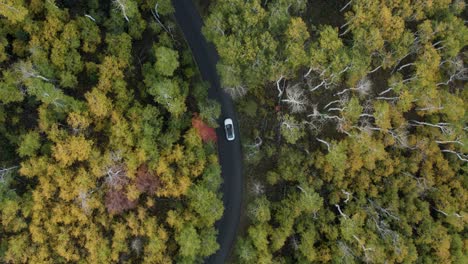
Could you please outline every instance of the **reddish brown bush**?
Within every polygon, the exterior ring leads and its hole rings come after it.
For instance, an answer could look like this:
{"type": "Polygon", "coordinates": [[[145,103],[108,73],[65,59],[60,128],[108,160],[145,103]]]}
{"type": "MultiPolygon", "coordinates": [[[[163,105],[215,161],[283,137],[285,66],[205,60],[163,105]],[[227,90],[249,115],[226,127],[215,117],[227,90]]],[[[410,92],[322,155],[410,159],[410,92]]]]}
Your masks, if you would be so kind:
{"type": "Polygon", "coordinates": [[[157,177],[157,176],[150,172],[146,164],[143,164],[138,168],[136,180],[136,185],[137,189],[141,192],[146,192],[150,194],[155,194],[156,190],[162,185],[157,177]]]}
{"type": "Polygon", "coordinates": [[[110,214],[120,214],[125,211],[131,209],[135,208],[137,204],[137,201],[132,201],[127,198],[126,194],[122,190],[118,190],[110,189],[106,194],[105,201],[105,205],[107,209],[110,214]]]}
{"type": "Polygon", "coordinates": [[[207,142],[211,141],[212,142],[216,142],[217,138],[216,133],[214,128],[210,127],[199,118],[198,115],[194,115],[192,119],[192,126],[196,128],[203,141],[203,142],[207,142]]]}

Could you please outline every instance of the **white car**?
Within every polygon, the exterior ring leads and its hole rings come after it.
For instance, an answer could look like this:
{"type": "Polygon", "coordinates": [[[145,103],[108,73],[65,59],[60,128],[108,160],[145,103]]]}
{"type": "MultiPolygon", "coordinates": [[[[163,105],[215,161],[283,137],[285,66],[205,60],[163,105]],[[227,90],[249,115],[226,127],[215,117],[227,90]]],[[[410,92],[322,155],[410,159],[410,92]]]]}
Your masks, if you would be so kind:
{"type": "Polygon", "coordinates": [[[235,138],[234,128],[232,119],[228,118],[224,120],[224,126],[227,140],[229,141],[233,141],[235,138]]]}

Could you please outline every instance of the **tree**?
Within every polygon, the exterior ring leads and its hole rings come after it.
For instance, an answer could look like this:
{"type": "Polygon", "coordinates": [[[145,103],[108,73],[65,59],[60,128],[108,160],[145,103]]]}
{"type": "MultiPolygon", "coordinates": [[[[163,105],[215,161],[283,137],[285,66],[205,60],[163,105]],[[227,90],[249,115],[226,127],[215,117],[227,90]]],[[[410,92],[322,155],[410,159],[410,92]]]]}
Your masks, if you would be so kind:
{"type": "Polygon", "coordinates": [[[249,204],[247,211],[251,220],[254,221],[255,224],[259,224],[268,222],[271,218],[271,212],[270,208],[271,204],[265,196],[261,196],[261,197],[255,199],[255,201],[249,204]]]}
{"type": "Polygon", "coordinates": [[[77,161],[83,161],[88,159],[91,152],[92,144],[89,140],[87,140],[82,136],[71,136],[63,141],[56,144],[52,149],[54,158],[58,161],[60,165],[64,166],[68,166],[77,161]]]}
{"type": "Polygon", "coordinates": [[[201,229],[200,234],[201,245],[205,245],[200,249],[199,255],[203,257],[209,256],[215,253],[220,247],[216,240],[218,233],[215,229],[211,227],[212,228],[201,229]]]}
{"type": "Polygon", "coordinates": [[[127,22],[131,22],[128,20],[137,14],[135,13],[138,13],[138,10],[137,3],[131,0],[113,0],[112,4],[116,10],[120,12],[127,22]]]}
{"type": "Polygon", "coordinates": [[[22,136],[22,141],[19,146],[18,151],[17,149],[19,157],[31,156],[35,156],[36,152],[40,147],[41,146],[39,133],[35,131],[31,131],[26,134],[22,136]]]}
{"type": "Polygon", "coordinates": [[[294,117],[286,114],[283,118],[283,119],[281,123],[281,134],[289,144],[294,144],[301,138],[305,135],[305,133],[303,125],[297,121],[294,117]]]}
{"type": "Polygon", "coordinates": [[[211,127],[216,128],[219,126],[218,121],[218,119],[221,113],[221,107],[220,105],[217,101],[209,99],[204,103],[200,102],[199,104],[200,114],[200,118],[205,122],[211,127]]]}
{"type": "Polygon", "coordinates": [[[314,246],[314,242],[316,241],[316,237],[317,235],[315,230],[313,227],[309,227],[308,229],[301,234],[301,242],[298,246],[298,248],[301,253],[308,261],[312,262],[316,260],[317,258],[317,254],[316,249],[314,246]]]}
{"type": "Polygon", "coordinates": [[[214,222],[218,220],[222,217],[223,213],[223,203],[221,199],[217,196],[215,192],[211,191],[204,187],[199,185],[196,185],[191,187],[188,193],[189,203],[189,208],[196,212],[200,222],[205,226],[213,226],[214,222]]]}
{"type": "Polygon", "coordinates": [[[217,137],[216,132],[214,128],[210,127],[205,123],[199,118],[199,117],[195,116],[192,119],[192,126],[196,129],[198,134],[204,142],[217,142],[217,137]]]}
{"type": "Polygon", "coordinates": [[[8,104],[14,102],[19,102],[23,100],[24,96],[24,91],[23,91],[18,87],[16,82],[14,73],[13,73],[9,71],[3,71],[3,77],[1,81],[0,82],[0,99],[4,104],[8,104]]]}
{"type": "Polygon", "coordinates": [[[283,102],[287,103],[290,107],[292,113],[304,112],[308,104],[308,100],[304,93],[305,91],[303,88],[298,85],[293,85],[295,86],[289,87],[286,90],[286,99],[282,99],[282,103],[283,102]]]}
{"type": "Polygon", "coordinates": [[[125,65],[127,66],[131,64],[132,40],[129,34],[123,33],[118,35],[114,34],[107,34],[105,40],[107,47],[107,54],[114,59],[118,61],[119,65],[125,65]]]}
{"type": "Polygon", "coordinates": [[[155,175],[148,171],[148,168],[146,164],[144,164],[138,168],[136,180],[136,185],[137,189],[141,192],[147,192],[150,194],[154,195],[158,188],[160,188],[160,183],[156,175],[155,175]]]}
{"type": "Polygon", "coordinates": [[[86,17],[82,17],[77,19],[77,26],[79,27],[80,37],[82,41],[81,48],[84,52],[90,53],[94,53],[96,51],[97,47],[101,42],[101,37],[99,34],[99,28],[94,21],[93,21],[86,17]]]}
{"type": "Polygon", "coordinates": [[[304,45],[306,41],[310,37],[305,22],[300,18],[292,18],[290,22],[286,31],[286,53],[287,59],[289,63],[292,67],[291,71],[295,71],[302,66],[307,65],[307,55],[305,50],[304,45]]]}
{"type": "Polygon", "coordinates": [[[106,194],[105,201],[106,207],[107,209],[110,214],[120,214],[127,210],[135,208],[137,204],[137,201],[132,201],[128,199],[126,194],[121,190],[109,190],[106,194]]]}
{"type": "Polygon", "coordinates": [[[180,231],[180,232],[176,233],[175,239],[180,247],[180,251],[179,254],[180,258],[179,260],[185,263],[189,263],[195,261],[196,257],[198,253],[201,248],[201,240],[195,228],[191,225],[184,225],[180,231]]]}
{"type": "Polygon", "coordinates": [[[2,0],[2,2],[0,2],[0,15],[4,16],[5,17],[13,24],[15,24],[24,20],[28,14],[28,10],[24,7],[24,2],[21,0],[2,0]]]}
{"type": "Polygon", "coordinates": [[[161,75],[170,77],[179,66],[179,62],[178,60],[179,56],[177,52],[177,51],[164,47],[159,47],[153,46],[156,56],[155,71],[161,75]]]}
{"type": "Polygon", "coordinates": [[[109,115],[110,111],[112,107],[112,103],[109,98],[106,97],[102,92],[95,88],[85,94],[85,96],[87,100],[89,109],[90,111],[95,117],[100,118],[104,118],[109,115]]]}
{"type": "Polygon", "coordinates": [[[179,116],[186,111],[185,99],[184,95],[181,93],[179,85],[177,81],[166,78],[162,78],[157,83],[153,83],[150,88],[149,93],[153,95],[156,101],[164,106],[169,112],[175,116],[179,116]]]}

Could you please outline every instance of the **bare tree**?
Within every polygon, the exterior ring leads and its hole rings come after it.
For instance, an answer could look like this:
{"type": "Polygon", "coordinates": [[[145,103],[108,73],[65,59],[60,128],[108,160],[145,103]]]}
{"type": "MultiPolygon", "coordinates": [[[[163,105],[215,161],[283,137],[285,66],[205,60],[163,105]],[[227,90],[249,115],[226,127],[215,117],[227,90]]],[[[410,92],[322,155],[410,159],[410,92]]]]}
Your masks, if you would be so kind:
{"type": "Polygon", "coordinates": [[[328,69],[329,71],[330,66],[326,67],[328,68],[323,69],[319,67],[310,67],[308,72],[304,75],[305,80],[310,92],[312,92],[320,88],[321,87],[325,87],[323,88],[328,89],[332,86],[335,85],[338,77],[343,73],[349,69],[350,67],[348,66],[338,74],[332,73],[329,75],[327,75],[328,69]],[[309,75],[313,72],[317,73],[313,75],[309,75]]]}
{"type": "Polygon", "coordinates": [[[341,91],[335,94],[335,96],[344,94],[345,93],[349,91],[354,90],[358,92],[360,94],[358,95],[364,96],[368,94],[371,89],[373,84],[371,80],[366,76],[360,80],[354,88],[348,88],[341,91]]]}
{"type": "Polygon", "coordinates": [[[427,190],[431,189],[431,188],[428,184],[426,179],[423,177],[417,177],[409,173],[405,172],[403,172],[403,176],[404,175],[408,176],[412,178],[416,181],[416,184],[418,188],[420,193],[419,195],[424,195],[427,190]]]}
{"type": "Polygon", "coordinates": [[[466,154],[465,154],[451,150],[446,149],[441,151],[442,152],[454,154],[458,157],[461,161],[468,162],[468,155],[466,154]]]}
{"type": "Polygon", "coordinates": [[[11,166],[13,167],[4,168],[0,168],[0,184],[2,184],[6,181],[6,177],[12,172],[18,168],[20,166],[11,166]]]}
{"type": "Polygon", "coordinates": [[[389,217],[393,219],[398,221],[400,220],[399,217],[395,216],[391,211],[393,211],[389,208],[386,208],[382,207],[372,200],[370,199],[368,199],[372,207],[378,211],[382,212],[384,215],[389,217]]]}
{"type": "Polygon", "coordinates": [[[263,194],[265,190],[263,189],[265,189],[263,184],[259,182],[256,181],[251,184],[251,192],[256,195],[258,196],[259,195],[263,194]]]}
{"type": "Polygon", "coordinates": [[[449,125],[451,125],[448,123],[440,122],[436,124],[434,124],[426,122],[422,122],[415,120],[411,120],[413,126],[426,126],[438,128],[444,134],[449,134],[453,131],[452,130],[449,125]]]}
{"type": "Polygon", "coordinates": [[[108,186],[112,188],[119,188],[125,186],[128,182],[129,181],[127,176],[125,167],[122,164],[118,163],[113,165],[106,168],[106,176],[105,181],[108,186]]]}
{"type": "Polygon", "coordinates": [[[298,85],[293,85],[295,86],[289,87],[286,90],[286,99],[281,100],[288,104],[291,109],[291,112],[296,113],[305,111],[308,104],[308,100],[305,95],[304,93],[304,89],[298,85]]]}
{"type": "Polygon", "coordinates": [[[112,3],[117,10],[121,12],[127,22],[129,22],[128,13],[129,6],[129,2],[133,0],[112,0],[112,3]]]}
{"type": "Polygon", "coordinates": [[[355,253],[352,250],[348,245],[347,243],[340,240],[339,242],[338,240],[338,246],[340,250],[343,255],[342,259],[344,258],[355,257],[355,253]]]}
{"type": "Polygon", "coordinates": [[[89,204],[88,202],[89,192],[82,190],[81,190],[78,195],[78,196],[76,200],[79,204],[81,208],[85,214],[89,214],[90,210],[89,204]]]}
{"type": "Polygon", "coordinates": [[[345,214],[342,212],[341,207],[337,204],[335,204],[335,206],[340,214],[344,219],[348,219],[349,217],[345,214]]]}
{"type": "Polygon", "coordinates": [[[143,248],[143,242],[141,237],[135,237],[131,242],[131,249],[136,252],[137,256],[139,256],[143,248]]]}
{"type": "Polygon", "coordinates": [[[290,121],[292,120],[283,119],[282,123],[281,121],[281,126],[285,126],[287,128],[285,129],[292,130],[297,128],[301,128],[300,123],[294,122],[290,121]]]}
{"type": "Polygon", "coordinates": [[[260,149],[260,147],[263,143],[263,141],[261,137],[259,136],[257,136],[252,144],[245,144],[244,147],[246,150],[245,157],[246,155],[246,160],[250,161],[253,158],[259,153],[260,149]]]}
{"type": "Polygon", "coordinates": [[[322,129],[324,124],[323,119],[313,119],[310,121],[303,121],[303,124],[310,130],[313,135],[318,135],[322,129]]]}
{"type": "Polygon", "coordinates": [[[299,249],[299,244],[297,239],[296,236],[297,235],[293,235],[290,239],[290,243],[292,248],[296,251],[299,249]]]}
{"type": "Polygon", "coordinates": [[[373,248],[369,248],[365,247],[365,244],[355,235],[353,235],[353,237],[358,243],[361,247],[363,251],[364,255],[364,261],[367,263],[372,262],[371,259],[372,258],[368,255],[368,251],[374,251],[374,249],[373,248]]]}
{"type": "Polygon", "coordinates": [[[15,70],[21,74],[22,80],[25,80],[31,78],[36,78],[40,79],[44,81],[50,82],[51,80],[39,74],[38,73],[34,68],[34,67],[31,62],[25,62],[23,61],[16,64],[15,70]]]}
{"type": "Polygon", "coordinates": [[[236,86],[224,87],[224,90],[234,99],[239,98],[243,96],[247,93],[247,89],[246,87],[242,85],[240,85],[236,86]]]}
{"type": "Polygon", "coordinates": [[[169,34],[170,34],[173,39],[172,31],[171,33],[166,26],[161,22],[160,17],[158,11],[158,3],[156,3],[153,11],[153,9],[150,10],[157,23],[169,34]]]}
{"type": "Polygon", "coordinates": [[[451,60],[447,60],[446,62],[449,62],[449,79],[445,82],[438,83],[437,86],[444,85],[448,85],[455,80],[466,81],[468,80],[468,68],[465,67],[463,59],[459,56],[458,56],[451,60]]]}
{"type": "Polygon", "coordinates": [[[381,219],[375,218],[377,217],[372,217],[372,219],[378,232],[382,239],[390,239],[394,248],[397,253],[402,251],[399,245],[399,234],[391,229],[390,228],[388,224],[388,223],[381,219]]]}

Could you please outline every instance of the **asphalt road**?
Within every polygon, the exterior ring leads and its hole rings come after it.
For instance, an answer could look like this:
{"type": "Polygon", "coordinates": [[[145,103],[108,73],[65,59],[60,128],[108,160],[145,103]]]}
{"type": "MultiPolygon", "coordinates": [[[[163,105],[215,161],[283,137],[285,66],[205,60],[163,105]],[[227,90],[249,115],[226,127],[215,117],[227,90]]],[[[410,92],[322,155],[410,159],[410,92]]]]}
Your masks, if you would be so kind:
{"type": "Polygon", "coordinates": [[[172,2],[175,9],[175,17],[181,29],[190,48],[203,79],[209,83],[210,87],[208,93],[209,98],[216,100],[221,104],[222,113],[219,122],[220,126],[216,131],[218,138],[218,155],[222,170],[223,183],[221,187],[223,195],[223,201],[225,209],[223,217],[215,224],[219,232],[217,240],[220,245],[220,249],[216,253],[206,260],[206,263],[224,263],[229,255],[234,244],[240,217],[240,213],[242,198],[242,159],[241,146],[239,136],[238,122],[232,100],[229,95],[224,92],[220,85],[220,80],[216,70],[216,64],[218,60],[218,56],[215,47],[210,43],[208,43],[202,34],[201,29],[203,23],[194,3],[190,0],[173,0],[172,2]],[[236,134],[236,140],[227,142],[225,135],[223,124],[224,119],[230,117],[233,121],[236,134]]]}

